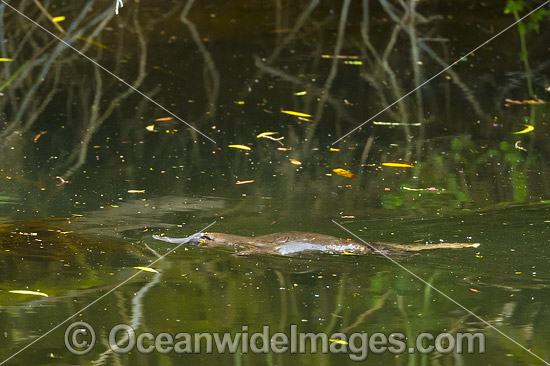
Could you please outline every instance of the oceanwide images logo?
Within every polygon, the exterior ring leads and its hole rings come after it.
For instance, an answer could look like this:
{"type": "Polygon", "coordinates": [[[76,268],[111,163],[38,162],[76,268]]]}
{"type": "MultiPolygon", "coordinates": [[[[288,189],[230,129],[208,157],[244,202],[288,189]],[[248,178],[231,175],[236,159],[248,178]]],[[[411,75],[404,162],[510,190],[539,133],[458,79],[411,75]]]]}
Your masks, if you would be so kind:
{"type": "MultiPolygon", "coordinates": [[[[230,333],[163,333],[154,334],[146,332],[139,333],[129,325],[119,323],[109,331],[108,344],[112,352],[123,354],[136,351],[143,354],[149,354],[155,352],[163,354],[174,353],[180,354],[203,353],[244,353],[264,354],[269,353],[282,354],[287,353],[294,354],[301,353],[348,354],[352,361],[365,361],[370,353],[377,354],[389,353],[393,354],[416,353],[426,354],[436,352],[443,354],[454,353],[485,353],[485,336],[481,333],[442,333],[435,335],[428,333],[420,333],[415,340],[408,340],[403,333],[392,333],[388,335],[381,333],[336,333],[328,334],[324,333],[298,332],[298,325],[291,325],[288,333],[270,331],[270,326],[263,326],[261,332],[250,333],[248,326],[242,326],[240,332],[230,333]]],[[[88,323],[80,321],[67,326],[64,339],[67,349],[75,355],[85,355],[94,348],[96,341],[95,331],[88,323]]]]}

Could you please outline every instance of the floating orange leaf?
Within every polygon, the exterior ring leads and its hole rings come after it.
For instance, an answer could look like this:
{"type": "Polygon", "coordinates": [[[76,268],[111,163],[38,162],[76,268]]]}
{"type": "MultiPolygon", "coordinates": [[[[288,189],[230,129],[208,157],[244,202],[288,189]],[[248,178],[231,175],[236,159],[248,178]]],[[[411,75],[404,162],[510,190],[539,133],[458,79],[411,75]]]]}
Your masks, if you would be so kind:
{"type": "Polygon", "coordinates": [[[300,161],[296,159],[289,159],[290,163],[296,165],[302,165],[301,161],[300,161]]]}
{"type": "Polygon", "coordinates": [[[389,167],[409,168],[415,167],[414,166],[414,165],[403,163],[385,162],[381,164],[381,165],[389,167]]]}
{"type": "Polygon", "coordinates": [[[175,119],[172,117],[163,117],[155,119],[156,122],[169,121],[175,119]]]}
{"type": "Polygon", "coordinates": [[[228,147],[233,148],[245,150],[251,150],[251,148],[247,146],[243,145],[228,145],[228,147]]]}
{"type": "Polygon", "coordinates": [[[546,104],[546,101],[542,100],[538,98],[530,100],[522,100],[522,101],[510,99],[506,98],[505,101],[506,102],[505,106],[509,106],[510,104],[525,105],[537,105],[546,104]]]}
{"type": "Polygon", "coordinates": [[[353,173],[347,170],[341,168],[338,168],[331,170],[338,175],[348,178],[356,178],[356,175],[353,173]]]}
{"type": "Polygon", "coordinates": [[[524,103],[522,101],[510,99],[508,98],[506,98],[505,101],[506,103],[511,104],[523,105],[524,103]]]}
{"type": "Polygon", "coordinates": [[[35,136],[33,140],[34,143],[37,143],[39,138],[43,135],[47,133],[47,131],[41,131],[36,135],[35,136]]]}
{"type": "Polygon", "coordinates": [[[252,183],[255,181],[253,180],[246,180],[244,181],[237,181],[235,184],[239,185],[252,183]]]}

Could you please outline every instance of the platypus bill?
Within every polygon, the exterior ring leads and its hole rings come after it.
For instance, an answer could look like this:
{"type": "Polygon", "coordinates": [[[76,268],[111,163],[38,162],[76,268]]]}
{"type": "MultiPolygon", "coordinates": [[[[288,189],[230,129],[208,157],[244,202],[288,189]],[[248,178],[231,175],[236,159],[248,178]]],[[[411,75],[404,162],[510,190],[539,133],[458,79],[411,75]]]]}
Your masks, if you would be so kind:
{"type": "Polygon", "coordinates": [[[198,233],[186,238],[173,238],[164,236],[152,235],[156,239],[177,244],[188,243],[200,246],[222,246],[233,247],[237,250],[239,255],[245,255],[257,253],[281,255],[298,255],[310,253],[355,254],[402,254],[406,252],[414,252],[431,249],[455,249],[471,247],[477,248],[480,243],[449,243],[427,244],[415,244],[407,245],[375,242],[368,245],[347,239],[342,239],[327,235],[302,232],[281,232],[262,236],[250,237],[221,233],[198,233]]]}

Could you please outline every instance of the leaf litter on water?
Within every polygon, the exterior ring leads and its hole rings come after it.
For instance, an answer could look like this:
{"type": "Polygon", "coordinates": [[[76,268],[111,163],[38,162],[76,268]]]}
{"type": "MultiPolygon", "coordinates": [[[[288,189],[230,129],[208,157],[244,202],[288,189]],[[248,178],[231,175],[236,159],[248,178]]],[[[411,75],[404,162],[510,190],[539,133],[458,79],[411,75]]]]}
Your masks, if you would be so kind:
{"type": "Polygon", "coordinates": [[[263,138],[278,142],[280,145],[284,146],[284,144],[280,141],[284,139],[284,136],[283,136],[276,138],[272,136],[278,134],[278,132],[264,132],[257,135],[257,138],[263,138]]]}
{"type": "Polygon", "coordinates": [[[305,113],[293,111],[285,110],[281,110],[281,114],[282,113],[294,116],[301,117],[312,117],[312,115],[305,113]]]}
{"type": "Polygon", "coordinates": [[[158,271],[152,268],[148,267],[137,266],[132,268],[148,272],[155,273],[159,273],[158,271]]]}
{"type": "Polygon", "coordinates": [[[46,293],[34,291],[22,290],[10,290],[9,293],[20,294],[27,295],[31,295],[47,297],[49,296],[46,293]]]}
{"type": "Polygon", "coordinates": [[[525,134],[531,132],[535,129],[535,127],[531,125],[525,124],[525,129],[521,130],[522,131],[513,132],[513,134],[525,134]]]}
{"type": "Polygon", "coordinates": [[[251,148],[247,146],[243,145],[228,145],[228,147],[237,149],[246,150],[251,150],[251,148]]]}
{"type": "Polygon", "coordinates": [[[412,168],[415,166],[410,164],[404,163],[386,162],[383,163],[381,163],[381,165],[389,167],[407,168],[412,168]]]}
{"type": "Polygon", "coordinates": [[[341,168],[338,168],[331,170],[338,175],[341,176],[348,178],[356,178],[356,175],[350,171],[341,168]]]}

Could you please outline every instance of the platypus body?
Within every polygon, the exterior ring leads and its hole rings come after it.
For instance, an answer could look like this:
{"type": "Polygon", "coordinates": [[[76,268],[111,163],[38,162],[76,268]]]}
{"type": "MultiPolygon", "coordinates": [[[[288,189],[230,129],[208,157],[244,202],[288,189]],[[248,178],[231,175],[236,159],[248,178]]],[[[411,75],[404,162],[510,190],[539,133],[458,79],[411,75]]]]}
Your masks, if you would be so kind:
{"type": "Polygon", "coordinates": [[[301,232],[282,232],[259,236],[250,237],[221,233],[198,233],[186,238],[175,238],[154,235],[153,238],[167,242],[179,244],[187,242],[199,246],[222,246],[235,248],[240,256],[257,253],[281,255],[299,255],[311,253],[348,254],[361,254],[398,255],[407,252],[415,252],[430,249],[455,249],[469,247],[478,247],[480,243],[454,243],[420,244],[405,245],[379,242],[364,244],[347,239],[343,239],[321,234],[301,232]]]}

